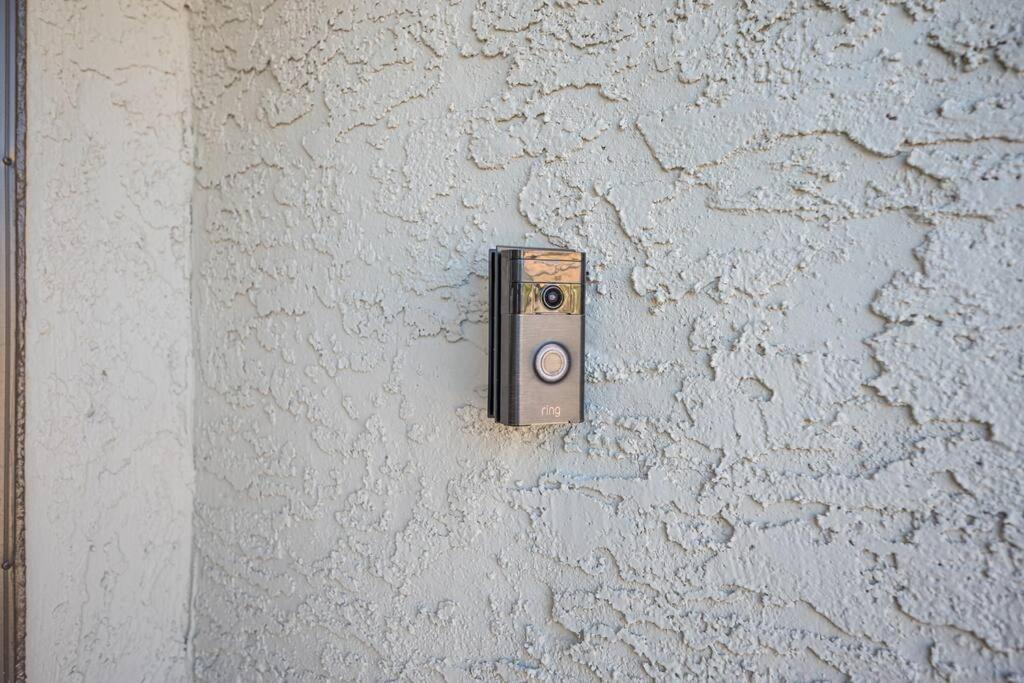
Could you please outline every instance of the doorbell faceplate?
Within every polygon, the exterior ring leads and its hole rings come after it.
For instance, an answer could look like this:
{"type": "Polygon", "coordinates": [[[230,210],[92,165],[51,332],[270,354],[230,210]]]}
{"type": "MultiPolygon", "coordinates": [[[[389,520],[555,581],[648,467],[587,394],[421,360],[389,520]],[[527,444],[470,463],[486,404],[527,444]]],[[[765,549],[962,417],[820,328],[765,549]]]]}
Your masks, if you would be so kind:
{"type": "Polygon", "coordinates": [[[501,246],[490,251],[490,286],[488,415],[503,424],[517,426],[540,424],[578,423],[583,420],[585,293],[584,282],[585,256],[582,252],[562,249],[501,246]]]}

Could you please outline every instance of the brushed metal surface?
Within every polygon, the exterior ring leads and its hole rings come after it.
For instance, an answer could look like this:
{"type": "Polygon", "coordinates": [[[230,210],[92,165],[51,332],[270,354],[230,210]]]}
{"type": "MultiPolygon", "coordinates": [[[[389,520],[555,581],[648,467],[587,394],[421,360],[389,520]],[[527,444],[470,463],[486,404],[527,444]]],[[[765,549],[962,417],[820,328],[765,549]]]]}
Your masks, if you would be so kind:
{"type": "Polygon", "coordinates": [[[581,422],[583,418],[582,401],[583,373],[583,316],[556,316],[510,315],[508,319],[509,326],[515,329],[516,350],[514,367],[510,368],[512,384],[516,389],[510,397],[510,424],[523,425],[571,423],[581,422]],[[538,349],[548,342],[556,342],[562,345],[568,353],[570,362],[569,371],[562,380],[556,383],[543,382],[535,373],[533,362],[538,349]]]}

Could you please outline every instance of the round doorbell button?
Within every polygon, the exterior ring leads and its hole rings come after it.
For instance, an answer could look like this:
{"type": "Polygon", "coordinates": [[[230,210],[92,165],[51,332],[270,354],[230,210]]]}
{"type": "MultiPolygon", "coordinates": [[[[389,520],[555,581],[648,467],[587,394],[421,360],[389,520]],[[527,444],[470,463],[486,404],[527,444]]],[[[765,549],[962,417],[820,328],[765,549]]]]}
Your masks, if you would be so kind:
{"type": "Polygon", "coordinates": [[[550,342],[541,346],[536,353],[534,361],[535,371],[540,379],[549,383],[554,383],[562,380],[569,371],[570,361],[568,352],[562,345],[555,342],[550,342]]]}

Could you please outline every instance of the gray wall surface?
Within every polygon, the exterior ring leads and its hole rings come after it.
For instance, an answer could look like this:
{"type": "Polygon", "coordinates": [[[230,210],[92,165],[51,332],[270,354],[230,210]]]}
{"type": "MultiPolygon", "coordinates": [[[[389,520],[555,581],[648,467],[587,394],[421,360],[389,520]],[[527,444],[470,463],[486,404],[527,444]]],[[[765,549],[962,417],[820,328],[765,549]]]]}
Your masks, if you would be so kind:
{"type": "Polygon", "coordinates": [[[60,2],[43,0],[27,2],[27,226],[26,432],[27,672],[29,682],[183,680],[190,672],[187,649],[193,494],[193,375],[190,299],[190,201],[193,185],[188,21],[181,2],[114,1],[60,2]]]}
{"type": "Polygon", "coordinates": [[[196,2],[192,19],[196,156],[194,297],[198,339],[195,672],[200,680],[419,679],[602,679],[989,680],[1024,671],[1022,471],[1024,392],[1024,74],[1020,4],[1002,1],[589,2],[572,0],[196,2]],[[486,252],[495,243],[570,246],[589,256],[588,422],[578,427],[507,429],[485,419],[486,252]]]}
{"type": "Polygon", "coordinates": [[[570,679],[717,678],[988,680],[1023,670],[1024,294],[1024,89],[1021,12],[1012,2],[527,2],[280,2],[199,3],[193,17],[197,175],[194,291],[199,340],[196,536],[195,672],[200,679],[400,678],[570,679]],[[569,246],[589,253],[588,422],[576,427],[509,429],[485,419],[486,251],[495,243],[569,246]]]}

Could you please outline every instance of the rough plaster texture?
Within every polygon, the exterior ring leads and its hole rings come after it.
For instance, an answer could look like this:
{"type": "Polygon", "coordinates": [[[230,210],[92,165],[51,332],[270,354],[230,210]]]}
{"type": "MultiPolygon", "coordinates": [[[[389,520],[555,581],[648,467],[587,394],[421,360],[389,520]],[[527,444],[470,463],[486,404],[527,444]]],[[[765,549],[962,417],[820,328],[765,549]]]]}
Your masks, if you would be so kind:
{"type": "Polygon", "coordinates": [[[180,2],[102,1],[81,2],[28,2],[27,333],[26,523],[27,527],[27,672],[29,681],[180,681],[188,676],[187,635],[193,492],[193,374],[190,314],[190,200],[193,183],[188,20],[180,2]]]}
{"type": "Polygon", "coordinates": [[[192,26],[197,147],[194,292],[198,339],[195,673],[200,680],[451,679],[995,680],[1024,674],[1024,457],[1024,225],[1024,31],[1019,3],[927,0],[596,2],[569,0],[208,2],[194,5],[192,26]],[[589,252],[588,423],[573,427],[502,429],[485,419],[486,249],[496,243],[556,244],[589,252]]]}

